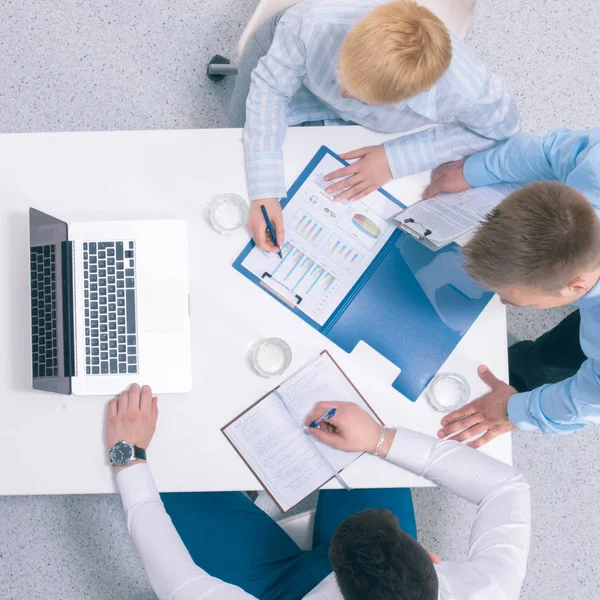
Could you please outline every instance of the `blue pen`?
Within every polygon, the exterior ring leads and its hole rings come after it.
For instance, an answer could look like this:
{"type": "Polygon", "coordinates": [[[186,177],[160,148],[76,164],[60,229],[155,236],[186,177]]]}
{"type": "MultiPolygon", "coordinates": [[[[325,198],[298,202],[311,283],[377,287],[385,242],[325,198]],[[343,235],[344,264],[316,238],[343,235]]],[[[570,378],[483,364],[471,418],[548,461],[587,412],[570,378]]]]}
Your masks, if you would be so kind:
{"type": "Polygon", "coordinates": [[[266,209],[264,205],[261,205],[261,210],[265,219],[268,232],[271,237],[274,244],[278,249],[278,254],[281,259],[283,258],[282,253],[277,241],[274,229],[269,217],[266,209]]]}
{"type": "Polygon", "coordinates": [[[336,409],[334,408],[327,412],[321,417],[314,421],[309,425],[309,428],[315,428],[323,422],[328,420],[332,418],[336,413],[336,409]]]}

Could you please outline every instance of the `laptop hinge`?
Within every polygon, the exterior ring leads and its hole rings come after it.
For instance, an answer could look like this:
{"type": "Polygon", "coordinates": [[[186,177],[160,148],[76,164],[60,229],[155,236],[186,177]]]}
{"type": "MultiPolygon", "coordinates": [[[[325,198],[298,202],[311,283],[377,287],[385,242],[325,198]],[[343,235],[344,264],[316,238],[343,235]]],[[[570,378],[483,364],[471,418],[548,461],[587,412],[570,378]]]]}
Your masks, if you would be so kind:
{"type": "Polygon", "coordinates": [[[67,241],[62,243],[62,270],[63,324],[63,333],[65,376],[70,378],[75,376],[75,355],[76,349],[75,345],[74,324],[74,293],[73,242],[67,241]]]}

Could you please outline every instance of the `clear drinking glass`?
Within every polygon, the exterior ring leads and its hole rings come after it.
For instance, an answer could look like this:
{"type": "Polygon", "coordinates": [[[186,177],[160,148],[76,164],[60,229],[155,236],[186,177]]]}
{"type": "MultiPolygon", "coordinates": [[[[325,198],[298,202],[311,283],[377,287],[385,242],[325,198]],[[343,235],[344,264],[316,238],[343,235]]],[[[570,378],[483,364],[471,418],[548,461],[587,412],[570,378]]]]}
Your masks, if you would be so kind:
{"type": "Polygon", "coordinates": [[[470,386],[467,380],[461,375],[457,373],[441,373],[434,377],[427,389],[427,394],[430,404],[437,410],[441,412],[450,412],[459,409],[467,403],[470,395],[470,386]]]}
{"type": "Polygon", "coordinates": [[[229,234],[246,225],[249,214],[249,205],[247,201],[239,195],[231,193],[212,196],[207,206],[209,219],[212,225],[220,234],[229,234]]]}
{"type": "Polygon", "coordinates": [[[292,352],[290,347],[284,340],[277,338],[268,338],[259,340],[252,345],[250,352],[251,360],[253,367],[257,373],[264,377],[270,377],[282,374],[290,366],[292,358],[292,352]]]}

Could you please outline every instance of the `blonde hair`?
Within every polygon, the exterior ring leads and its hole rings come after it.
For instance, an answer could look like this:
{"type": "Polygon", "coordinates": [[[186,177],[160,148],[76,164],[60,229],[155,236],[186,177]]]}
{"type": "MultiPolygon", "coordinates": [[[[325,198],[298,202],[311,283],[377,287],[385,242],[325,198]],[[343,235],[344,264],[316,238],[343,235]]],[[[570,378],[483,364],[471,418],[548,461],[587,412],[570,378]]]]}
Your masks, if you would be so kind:
{"type": "Polygon", "coordinates": [[[463,250],[466,259],[465,268],[470,275],[490,289],[496,290],[515,285],[550,294],[557,294],[574,279],[600,266],[600,221],[592,205],[581,193],[569,186],[556,182],[534,182],[507,196],[490,215],[463,250]]]}
{"type": "Polygon", "coordinates": [[[452,48],[450,34],[441,20],[428,9],[411,0],[396,0],[375,8],[349,31],[341,47],[338,68],[338,73],[342,84],[352,96],[370,105],[389,105],[417,95],[427,90],[442,76],[449,66],[452,58],[452,48]]]}

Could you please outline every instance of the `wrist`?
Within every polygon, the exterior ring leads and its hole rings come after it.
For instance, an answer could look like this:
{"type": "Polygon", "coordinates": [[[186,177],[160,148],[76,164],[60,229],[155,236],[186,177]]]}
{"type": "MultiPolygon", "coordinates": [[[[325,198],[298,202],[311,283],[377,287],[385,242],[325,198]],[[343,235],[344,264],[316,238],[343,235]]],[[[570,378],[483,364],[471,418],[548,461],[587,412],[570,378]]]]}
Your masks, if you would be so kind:
{"type": "Polygon", "coordinates": [[[135,465],[148,462],[146,460],[138,459],[136,459],[129,463],[129,464],[121,466],[114,466],[113,468],[115,475],[122,471],[123,470],[135,465]]]}
{"type": "Polygon", "coordinates": [[[380,456],[385,458],[387,455],[393,443],[395,437],[396,431],[395,429],[387,429],[384,439],[383,443],[378,454],[380,456]]]}

